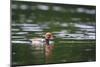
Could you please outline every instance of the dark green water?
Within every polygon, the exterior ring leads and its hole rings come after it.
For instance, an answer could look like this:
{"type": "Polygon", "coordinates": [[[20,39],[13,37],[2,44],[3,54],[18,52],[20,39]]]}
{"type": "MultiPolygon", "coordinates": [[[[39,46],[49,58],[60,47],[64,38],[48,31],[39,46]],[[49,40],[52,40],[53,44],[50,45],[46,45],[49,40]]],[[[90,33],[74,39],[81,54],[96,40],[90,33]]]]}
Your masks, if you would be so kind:
{"type": "Polygon", "coordinates": [[[12,22],[11,27],[12,27],[11,31],[12,37],[12,65],[18,65],[41,64],[56,63],[60,63],[79,62],[86,62],[95,61],[96,59],[95,53],[96,49],[95,38],[96,33],[95,31],[96,21],[95,17],[96,15],[95,11],[96,7],[94,6],[88,6],[72,5],[56,4],[38,3],[13,1],[11,6],[12,8],[12,22]],[[40,37],[44,38],[44,34],[47,32],[52,32],[54,36],[54,49],[53,49],[51,58],[47,61],[46,58],[44,48],[40,50],[35,50],[35,48],[33,48],[29,40],[30,39],[34,37],[40,37]],[[49,62],[47,63],[45,62],[49,62]]]}

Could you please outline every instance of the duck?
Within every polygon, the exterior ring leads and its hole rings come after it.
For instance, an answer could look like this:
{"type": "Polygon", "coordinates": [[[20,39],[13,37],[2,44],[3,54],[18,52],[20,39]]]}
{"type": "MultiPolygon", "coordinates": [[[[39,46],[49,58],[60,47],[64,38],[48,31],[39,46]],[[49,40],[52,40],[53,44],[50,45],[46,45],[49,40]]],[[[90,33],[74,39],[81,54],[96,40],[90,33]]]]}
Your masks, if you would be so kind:
{"type": "Polygon", "coordinates": [[[44,38],[41,38],[35,37],[31,39],[30,38],[31,44],[34,48],[38,50],[44,47],[48,47],[50,50],[50,46],[53,45],[54,41],[53,42],[54,37],[52,33],[51,32],[47,32],[46,34],[45,32],[44,38]]]}

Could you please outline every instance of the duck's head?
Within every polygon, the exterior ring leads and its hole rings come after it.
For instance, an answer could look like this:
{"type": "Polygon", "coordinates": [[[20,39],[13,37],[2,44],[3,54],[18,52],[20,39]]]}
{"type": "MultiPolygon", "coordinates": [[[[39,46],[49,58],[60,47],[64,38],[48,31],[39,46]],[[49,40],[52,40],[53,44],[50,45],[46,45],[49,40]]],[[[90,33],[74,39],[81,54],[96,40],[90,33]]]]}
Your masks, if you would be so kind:
{"type": "Polygon", "coordinates": [[[48,32],[45,34],[45,39],[50,39],[48,40],[54,39],[54,37],[52,33],[48,32]]]}

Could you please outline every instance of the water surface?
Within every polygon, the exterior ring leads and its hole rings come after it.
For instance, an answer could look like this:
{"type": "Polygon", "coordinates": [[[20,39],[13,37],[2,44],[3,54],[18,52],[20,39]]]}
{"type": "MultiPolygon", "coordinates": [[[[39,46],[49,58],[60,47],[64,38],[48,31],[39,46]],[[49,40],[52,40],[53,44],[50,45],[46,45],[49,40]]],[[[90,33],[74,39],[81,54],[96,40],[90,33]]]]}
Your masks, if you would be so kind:
{"type": "Polygon", "coordinates": [[[95,6],[83,6],[71,5],[49,4],[35,3],[27,2],[23,2],[13,1],[11,6],[12,8],[12,22],[11,27],[12,27],[11,31],[12,39],[12,64],[14,65],[18,65],[37,64],[41,64],[55,63],[59,63],[78,62],[82,62],[95,61],[95,38],[96,34],[95,30],[96,25],[95,18],[96,15],[95,10],[95,6]],[[52,54],[52,56],[50,60],[48,60],[48,63],[46,63],[47,59],[46,61],[45,51],[44,48],[40,50],[35,50],[35,48],[33,48],[30,41],[28,40],[35,37],[44,38],[44,34],[47,32],[52,32],[55,38],[54,41],[54,48],[52,54]]]}

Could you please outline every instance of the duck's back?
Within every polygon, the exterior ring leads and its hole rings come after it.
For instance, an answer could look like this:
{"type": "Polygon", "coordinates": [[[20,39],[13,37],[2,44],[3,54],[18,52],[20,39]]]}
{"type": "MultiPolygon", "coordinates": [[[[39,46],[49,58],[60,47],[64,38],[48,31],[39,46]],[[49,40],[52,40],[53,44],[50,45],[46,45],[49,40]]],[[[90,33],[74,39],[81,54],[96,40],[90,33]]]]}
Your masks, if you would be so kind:
{"type": "Polygon", "coordinates": [[[34,39],[29,39],[31,40],[31,44],[37,46],[43,46],[44,44],[45,39],[41,38],[32,38],[34,39]]]}

